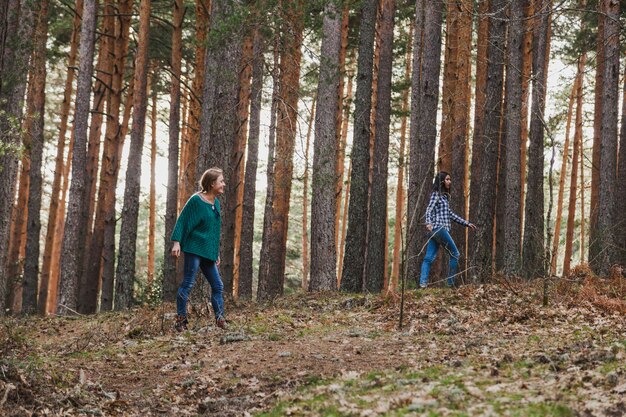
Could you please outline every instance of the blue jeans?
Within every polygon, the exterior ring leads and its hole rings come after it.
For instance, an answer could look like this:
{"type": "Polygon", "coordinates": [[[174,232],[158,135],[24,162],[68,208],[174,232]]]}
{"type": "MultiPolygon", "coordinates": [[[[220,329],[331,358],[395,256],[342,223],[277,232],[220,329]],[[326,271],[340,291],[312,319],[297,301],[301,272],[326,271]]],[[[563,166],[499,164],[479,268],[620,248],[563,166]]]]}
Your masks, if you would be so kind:
{"type": "Polygon", "coordinates": [[[428,277],[432,263],[435,259],[440,246],[443,246],[449,256],[449,266],[447,283],[450,287],[454,285],[454,278],[457,272],[460,254],[452,238],[447,230],[443,228],[438,228],[428,234],[429,239],[427,244],[426,253],[421,268],[420,282],[419,283],[420,287],[425,287],[428,283],[428,277]]]}
{"type": "Polygon", "coordinates": [[[216,319],[224,316],[223,288],[223,284],[217,268],[216,262],[190,253],[184,253],[184,277],[177,293],[177,314],[186,318],[186,307],[190,292],[195,282],[198,270],[201,269],[207,280],[211,288],[211,302],[215,315],[216,319]]]}

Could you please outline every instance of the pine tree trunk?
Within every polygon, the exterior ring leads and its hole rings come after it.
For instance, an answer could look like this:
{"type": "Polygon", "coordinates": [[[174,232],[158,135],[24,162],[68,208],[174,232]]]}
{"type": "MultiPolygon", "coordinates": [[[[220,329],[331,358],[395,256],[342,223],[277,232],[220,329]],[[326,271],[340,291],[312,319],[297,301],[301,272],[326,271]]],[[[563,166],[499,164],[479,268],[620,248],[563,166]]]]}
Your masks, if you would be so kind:
{"type": "Polygon", "coordinates": [[[533,45],[533,85],[529,145],[528,154],[527,201],[525,207],[525,214],[523,246],[523,273],[528,278],[542,277],[546,274],[545,244],[544,237],[545,230],[543,169],[544,165],[544,119],[547,88],[548,69],[550,46],[550,37],[552,14],[552,0],[537,0],[535,9],[538,16],[534,26],[533,45]]]}
{"type": "Polygon", "coordinates": [[[589,249],[588,262],[593,270],[597,270],[599,263],[599,253],[601,249],[600,238],[598,235],[598,217],[599,207],[600,173],[601,156],[603,133],[602,117],[603,111],[603,92],[605,65],[605,57],[606,57],[604,33],[605,29],[605,20],[603,5],[604,0],[599,0],[597,3],[598,28],[596,42],[596,64],[594,100],[594,127],[591,172],[591,188],[589,222],[589,249]]]}
{"type": "Polygon", "coordinates": [[[321,51],[320,73],[317,91],[317,114],[315,120],[315,135],[313,169],[311,217],[311,278],[309,291],[337,290],[336,226],[337,190],[336,176],[337,168],[338,142],[338,105],[340,93],[342,41],[342,31],[343,19],[336,5],[329,1],[324,10],[323,33],[321,51]]]}
{"type": "Polygon", "coordinates": [[[295,142],[297,110],[298,104],[302,38],[304,26],[302,11],[303,3],[298,1],[284,5],[287,28],[283,33],[283,55],[280,62],[280,70],[279,95],[281,103],[277,109],[276,144],[276,153],[270,229],[262,244],[267,246],[268,257],[260,259],[261,264],[270,265],[259,269],[259,284],[257,297],[258,301],[268,301],[283,294],[287,231],[293,168],[293,154],[295,142]]]}
{"type": "Polygon", "coordinates": [[[255,32],[253,46],[253,57],[250,108],[249,133],[244,183],[244,195],[242,207],[241,235],[239,253],[239,280],[238,297],[245,300],[252,300],[253,261],[254,221],[255,214],[256,182],[258,159],[259,136],[260,132],[264,60],[263,54],[265,46],[265,42],[261,32],[257,26],[255,32]]]}
{"type": "Polygon", "coordinates": [[[367,252],[365,270],[365,290],[369,292],[379,292],[383,289],[386,278],[385,258],[387,251],[386,241],[387,215],[387,192],[390,124],[391,118],[391,86],[392,78],[394,18],[396,6],[395,0],[384,0],[381,5],[380,44],[380,58],[378,72],[378,82],[377,107],[375,117],[375,139],[373,153],[376,157],[373,160],[373,174],[369,207],[367,252]]]}
{"type": "Polygon", "coordinates": [[[149,289],[154,281],[155,261],[155,239],[156,217],[156,186],[155,182],[157,146],[156,139],[157,109],[157,96],[155,86],[152,86],[151,140],[150,154],[151,158],[150,173],[149,217],[148,255],[147,276],[147,285],[149,289]]]}
{"type": "Polygon", "coordinates": [[[95,244],[94,234],[102,234],[101,230],[95,231],[92,226],[96,205],[96,185],[98,176],[99,156],[101,142],[104,108],[109,109],[111,97],[109,86],[112,86],[115,55],[114,51],[116,10],[112,3],[108,3],[103,20],[101,30],[104,34],[100,37],[98,57],[95,76],[97,80],[94,86],[93,110],[90,123],[87,156],[87,171],[86,175],[85,200],[88,207],[86,223],[87,227],[85,239],[84,252],[89,255],[84,257],[83,273],[80,279],[78,291],[78,311],[82,314],[95,313],[97,306],[97,299],[100,282],[99,268],[91,269],[92,264],[90,247],[95,244]]]}
{"type": "Polygon", "coordinates": [[[80,62],[77,88],[74,135],[74,145],[72,159],[72,178],[70,190],[70,200],[64,228],[64,234],[61,252],[59,286],[60,284],[57,313],[62,314],[73,314],[77,308],[77,289],[78,279],[82,275],[83,259],[83,253],[81,249],[84,242],[87,219],[86,214],[88,206],[85,197],[86,180],[85,176],[86,166],[86,152],[91,82],[91,78],[93,74],[93,59],[95,40],[95,34],[97,15],[97,0],[85,0],[82,19],[79,54],[82,58],[80,62]]]}
{"type": "Polygon", "coordinates": [[[522,74],[520,70],[523,65],[524,6],[523,2],[510,2],[510,19],[507,46],[507,68],[505,100],[506,104],[506,125],[504,147],[506,151],[502,166],[505,173],[504,187],[507,191],[503,201],[505,205],[503,223],[504,239],[502,243],[503,261],[502,269],[505,274],[512,275],[518,275],[521,271],[521,244],[520,235],[521,221],[520,217],[521,203],[521,143],[522,74]]]}
{"type": "MultiPolygon", "coordinates": [[[[560,241],[560,233],[562,218],[563,205],[565,185],[565,180],[567,176],[567,170],[569,158],[570,135],[572,118],[574,110],[574,104],[578,90],[578,84],[580,80],[579,74],[577,73],[570,95],[566,120],[565,133],[565,138],[563,146],[562,162],[559,179],[559,187],[557,201],[557,209],[555,219],[554,233],[552,245],[550,268],[549,274],[552,276],[556,275],[557,263],[560,241]]],[[[574,182],[574,188],[570,188],[570,201],[573,196],[576,201],[576,182],[574,182]]],[[[576,170],[576,159],[572,159],[571,175],[573,177],[576,170]]],[[[575,142],[573,155],[578,155],[575,142]]],[[[570,213],[572,220],[575,216],[575,211],[570,213]]],[[[567,224],[569,225],[569,216],[567,224]]],[[[566,249],[568,244],[566,241],[566,249]]]]}
{"type": "MultiPolygon", "coordinates": [[[[341,244],[339,248],[338,263],[338,280],[337,284],[338,288],[341,288],[341,284],[342,278],[341,272],[343,271],[343,263],[345,247],[345,242],[347,230],[348,208],[349,203],[350,185],[349,179],[345,188],[342,216],[341,225],[340,239],[341,244]]],[[[347,175],[347,178],[351,178],[352,167],[352,163],[350,159],[347,175]]]]}
{"type": "Polygon", "coordinates": [[[151,4],[151,0],[141,0],[140,5],[139,35],[135,63],[133,110],[133,119],[130,139],[129,162],[126,174],[126,181],[121,221],[119,252],[115,276],[115,299],[114,306],[115,310],[121,310],[129,308],[132,302],[135,273],[137,229],[140,191],[141,161],[145,128],[145,119],[147,107],[147,95],[148,49],[151,4]]]}
{"type": "Polygon", "coordinates": [[[439,92],[439,79],[441,60],[442,0],[417,0],[416,8],[415,35],[413,49],[413,68],[411,110],[409,183],[407,219],[408,225],[407,240],[408,276],[418,277],[420,262],[419,256],[420,241],[423,234],[423,217],[430,194],[430,187],[434,174],[435,146],[437,127],[436,123],[439,92]]]}
{"type": "MultiPolygon", "coordinates": [[[[478,12],[477,16],[478,22],[475,86],[474,119],[471,162],[469,204],[469,218],[476,220],[478,217],[478,204],[480,195],[483,190],[480,183],[485,122],[486,89],[487,81],[487,68],[488,62],[487,58],[489,27],[489,0],[478,2],[478,12]]],[[[468,233],[468,248],[474,248],[476,233],[468,233]]],[[[484,225],[478,225],[482,228],[484,225]]]]}
{"type": "MultiPolygon", "coordinates": [[[[614,212],[616,224],[615,236],[616,248],[616,254],[615,263],[626,266],[626,231],[626,222],[623,218],[623,214],[626,213],[626,187],[623,185],[616,188],[614,194],[614,212]]],[[[618,160],[617,177],[616,184],[623,184],[626,180],[626,81],[625,79],[623,90],[623,98],[621,120],[620,140],[618,160]]]]}
{"type": "MultiPolygon", "coordinates": [[[[388,293],[394,293],[397,291],[400,274],[400,260],[401,250],[407,250],[403,247],[402,232],[404,225],[405,187],[404,188],[405,158],[407,122],[407,116],[409,101],[409,87],[407,86],[402,93],[402,112],[400,132],[400,145],[398,163],[398,177],[396,191],[394,238],[391,277],[388,288],[388,293]]],[[[407,49],[405,59],[405,80],[409,81],[411,74],[412,41],[413,35],[413,23],[409,28],[407,49]]]]}
{"type": "Polygon", "coordinates": [[[34,35],[34,49],[31,66],[31,79],[33,96],[28,105],[29,117],[33,118],[30,132],[25,133],[30,136],[31,141],[30,160],[31,165],[30,174],[30,182],[28,202],[28,222],[27,226],[22,301],[22,313],[35,313],[37,309],[37,303],[39,271],[40,237],[41,221],[40,216],[42,188],[42,164],[44,141],[44,124],[46,73],[46,45],[48,37],[48,0],[41,0],[38,15],[37,24],[34,35]]]}
{"type": "Polygon", "coordinates": [[[114,141],[117,145],[112,163],[116,167],[112,171],[111,183],[112,185],[106,198],[107,204],[104,208],[104,230],[102,256],[102,285],[100,309],[104,311],[109,311],[113,309],[113,301],[115,270],[115,240],[117,219],[115,202],[116,202],[115,194],[118,178],[123,147],[128,131],[130,121],[131,113],[134,107],[134,76],[130,81],[121,125],[117,135],[119,135],[114,141]]]}
{"type": "MultiPolygon", "coordinates": [[[[476,175],[474,163],[479,164],[478,175],[474,190],[480,190],[477,194],[475,204],[476,209],[471,213],[472,219],[478,226],[472,247],[471,261],[474,281],[484,281],[492,274],[493,250],[494,237],[493,233],[496,202],[498,152],[498,146],[503,116],[503,100],[505,36],[506,30],[505,8],[506,0],[492,0],[489,9],[489,21],[485,89],[484,113],[482,117],[482,127],[480,132],[475,132],[475,140],[473,152],[478,152],[479,156],[473,160],[472,173],[476,175]]],[[[477,103],[477,112],[481,110],[477,103]]]]}
{"type": "MultiPolygon", "coordinates": [[[[341,47],[339,57],[339,70],[340,74],[336,122],[337,147],[336,170],[336,186],[335,229],[335,247],[337,248],[339,244],[339,224],[341,213],[341,197],[343,188],[345,165],[345,151],[346,143],[342,134],[343,130],[344,120],[343,114],[345,105],[350,106],[350,100],[352,83],[350,75],[348,73],[348,85],[346,88],[350,90],[346,94],[344,99],[344,77],[347,73],[346,68],[346,62],[348,43],[349,15],[349,7],[344,6],[342,13],[341,32],[341,47]]],[[[339,270],[337,276],[341,275],[339,270]]]]}
{"type": "Polygon", "coordinates": [[[525,27],[524,38],[522,76],[522,119],[521,142],[521,190],[520,199],[521,203],[520,212],[520,236],[524,239],[525,218],[524,218],[527,169],[527,154],[529,131],[528,114],[529,116],[529,88],[533,63],[533,37],[534,27],[538,25],[541,18],[541,9],[540,4],[542,0],[525,0],[525,10],[524,21],[525,27]],[[535,5],[537,5],[538,14],[535,14],[535,5]]]}
{"type": "Polygon", "coordinates": [[[233,193],[234,197],[230,200],[230,212],[234,218],[233,225],[229,233],[225,233],[223,246],[228,254],[232,249],[233,255],[232,277],[233,285],[233,295],[237,300],[239,289],[239,255],[244,185],[245,156],[248,128],[251,93],[253,50],[253,33],[249,33],[244,37],[239,77],[239,85],[237,111],[238,123],[237,137],[233,145],[230,163],[233,167],[231,177],[228,183],[234,188],[233,193]]]}
{"type": "Polygon", "coordinates": [[[606,17],[603,35],[603,41],[605,49],[605,60],[602,90],[602,115],[595,114],[596,118],[600,116],[602,121],[602,134],[600,158],[600,174],[597,227],[596,236],[600,250],[594,266],[596,273],[603,275],[608,273],[611,266],[618,261],[617,257],[615,229],[624,213],[616,214],[613,195],[617,189],[616,185],[618,132],[617,127],[619,103],[620,42],[619,37],[620,25],[619,21],[620,9],[620,3],[614,0],[603,0],[604,12],[606,17]]]}
{"type": "Polygon", "coordinates": [[[168,161],[168,182],[166,202],[163,266],[163,297],[165,301],[174,301],[176,296],[176,260],[170,255],[171,245],[170,237],[174,229],[177,216],[177,197],[179,192],[178,185],[178,165],[179,151],[181,92],[180,80],[182,73],[182,32],[185,9],[183,0],[176,0],[173,4],[173,20],[174,28],[172,34],[172,51],[171,60],[172,74],[170,83],[170,97],[168,161]]]}
{"type": "Polygon", "coordinates": [[[372,108],[373,82],[373,59],[375,30],[378,2],[374,0],[364,0],[361,6],[361,24],[359,36],[357,79],[353,144],[351,155],[351,166],[349,212],[341,285],[342,291],[357,292],[363,290],[363,279],[365,260],[370,158],[370,139],[371,135],[370,118],[372,108]]]}
{"type": "Polygon", "coordinates": [[[303,211],[302,218],[302,267],[301,288],[306,291],[308,288],[308,282],[310,267],[308,242],[309,238],[308,232],[309,228],[308,214],[309,206],[309,197],[308,193],[309,187],[309,160],[310,139],[313,125],[315,120],[316,102],[317,96],[314,96],[311,108],[306,137],[305,149],[303,181],[303,190],[302,207],[303,211]]]}
{"type": "Polygon", "coordinates": [[[257,301],[259,296],[260,278],[263,275],[268,276],[270,264],[268,260],[270,247],[268,240],[270,236],[272,221],[272,210],[274,183],[274,168],[276,156],[275,145],[277,111],[279,100],[280,80],[280,67],[279,38],[275,36],[273,55],[273,68],[272,75],[273,83],[272,100],[270,114],[270,120],[268,140],[268,158],[266,176],[266,181],[267,185],[263,221],[262,243],[261,248],[259,264],[259,284],[257,287],[257,301]]]}
{"type": "MultiPolygon", "coordinates": [[[[102,287],[100,310],[111,310],[113,291],[114,249],[115,220],[116,216],[115,206],[117,179],[120,166],[121,152],[125,135],[120,119],[125,62],[128,51],[130,23],[130,16],[133,0],[120,0],[118,5],[120,17],[116,20],[116,26],[114,38],[109,44],[109,53],[114,61],[109,96],[107,103],[107,121],[103,149],[101,170],[93,235],[91,240],[87,270],[92,272],[88,286],[90,290],[85,301],[86,312],[95,312],[98,300],[98,288],[102,287]]],[[[112,14],[116,12],[110,4],[108,12],[112,14]]],[[[126,111],[130,117],[130,106],[127,101],[126,111]]],[[[132,81],[127,95],[132,96],[132,81]]]]}
{"type": "MultiPolygon", "coordinates": [[[[565,243],[565,252],[563,264],[563,276],[568,276],[571,268],[571,263],[574,231],[575,225],[576,197],[578,166],[578,161],[581,156],[582,149],[583,95],[583,89],[584,73],[586,61],[586,53],[584,50],[578,62],[577,77],[575,82],[576,90],[576,115],[571,174],[570,190],[567,224],[565,243]]],[[[584,207],[581,213],[581,229],[584,229],[584,207]]],[[[582,254],[583,249],[581,240],[580,253],[582,254]]],[[[581,179],[583,166],[581,164],[581,179]]],[[[583,192],[581,185],[581,197],[583,192]]],[[[556,250],[552,257],[555,257],[556,250]]]]}
{"type": "MultiPolygon", "coordinates": [[[[226,180],[232,180],[232,172],[238,168],[238,164],[233,163],[233,150],[241,148],[236,143],[238,127],[237,107],[239,88],[239,77],[242,53],[242,33],[230,33],[228,41],[224,39],[212,39],[207,46],[205,64],[205,76],[203,88],[199,146],[196,170],[196,179],[200,177],[207,168],[214,167],[222,168],[226,180]]],[[[233,287],[234,238],[235,209],[238,184],[228,183],[225,193],[220,197],[222,212],[222,235],[220,255],[221,260],[220,272],[224,285],[224,294],[232,297],[233,287]]],[[[211,28],[217,28],[223,25],[225,18],[241,7],[240,1],[212,0],[211,28]]],[[[237,152],[240,159],[242,154],[237,152]]]]}
{"type": "Polygon", "coordinates": [[[51,270],[53,254],[55,250],[55,237],[57,226],[57,220],[60,213],[59,201],[64,162],[65,142],[73,92],[73,84],[75,76],[75,69],[78,47],[78,36],[80,32],[80,25],[83,6],[83,0],[76,0],[76,13],[73,19],[73,26],[70,43],[70,50],[68,55],[67,72],[63,98],[60,110],[59,133],[53,180],[48,213],[48,222],[46,234],[38,302],[38,312],[43,315],[47,313],[48,295],[50,291],[57,291],[51,287],[51,270]]]}

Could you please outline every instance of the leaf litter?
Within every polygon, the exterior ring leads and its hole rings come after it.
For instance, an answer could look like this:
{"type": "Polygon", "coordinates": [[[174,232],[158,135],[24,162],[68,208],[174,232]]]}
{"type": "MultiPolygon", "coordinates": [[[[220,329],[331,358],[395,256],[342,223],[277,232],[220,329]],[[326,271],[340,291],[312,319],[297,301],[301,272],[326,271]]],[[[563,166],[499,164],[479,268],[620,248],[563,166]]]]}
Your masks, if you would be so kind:
{"type": "Polygon", "coordinates": [[[541,305],[540,283],[512,283],[462,287],[458,292],[436,288],[406,295],[404,329],[398,329],[399,303],[396,298],[342,294],[300,294],[282,298],[267,307],[246,303],[230,304],[228,331],[216,329],[209,316],[192,316],[190,332],[173,332],[173,306],[143,307],[120,313],[105,313],[88,317],[0,318],[0,414],[10,416],[44,415],[49,416],[98,415],[107,416],[196,415],[229,416],[320,416],[421,416],[528,416],[626,416],[626,299],[617,284],[586,276],[568,285],[552,284],[548,308],[541,305]]]}

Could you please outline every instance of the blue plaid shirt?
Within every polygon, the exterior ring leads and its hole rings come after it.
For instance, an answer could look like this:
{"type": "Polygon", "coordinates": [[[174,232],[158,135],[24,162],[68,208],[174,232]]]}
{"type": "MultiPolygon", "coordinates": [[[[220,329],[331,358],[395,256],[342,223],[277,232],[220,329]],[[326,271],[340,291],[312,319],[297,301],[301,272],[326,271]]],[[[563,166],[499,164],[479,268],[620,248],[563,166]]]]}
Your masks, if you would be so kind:
{"type": "Polygon", "coordinates": [[[433,226],[433,230],[443,227],[445,230],[450,231],[451,225],[451,219],[460,224],[467,227],[470,223],[453,212],[449,207],[449,195],[446,193],[440,193],[436,191],[431,194],[431,197],[426,210],[425,217],[426,224],[430,224],[433,226]]]}

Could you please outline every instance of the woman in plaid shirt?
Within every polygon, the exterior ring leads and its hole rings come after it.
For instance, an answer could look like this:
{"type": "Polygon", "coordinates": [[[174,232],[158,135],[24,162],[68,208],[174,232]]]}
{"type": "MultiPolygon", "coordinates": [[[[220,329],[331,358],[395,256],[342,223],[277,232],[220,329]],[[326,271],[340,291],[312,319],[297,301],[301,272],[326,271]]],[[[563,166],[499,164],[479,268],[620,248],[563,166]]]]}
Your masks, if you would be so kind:
{"type": "Polygon", "coordinates": [[[454,286],[460,254],[450,234],[451,220],[475,230],[476,226],[454,213],[449,206],[451,178],[447,172],[441,171],[436,177],[433,186],[433,191],[425,214],[426,226],[428,233],[428,239],[425,257],[421,267],[421,272],[419,284],[420,288],[426,288],[428,284],[428,277],[431,265],[436,256],[440,246],[443,246],[449,256],[448,286],[454,286]]]}

